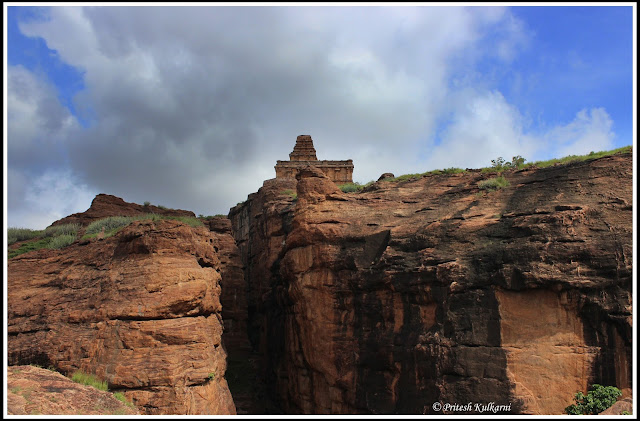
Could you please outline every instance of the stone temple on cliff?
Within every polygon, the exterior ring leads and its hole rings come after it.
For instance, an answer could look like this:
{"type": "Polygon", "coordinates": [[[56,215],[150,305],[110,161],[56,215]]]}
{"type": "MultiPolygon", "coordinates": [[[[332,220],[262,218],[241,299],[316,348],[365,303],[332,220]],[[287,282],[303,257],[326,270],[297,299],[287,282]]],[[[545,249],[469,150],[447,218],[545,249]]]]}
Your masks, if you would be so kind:
{"type": "Polygon", "coordinates": [[[354,167],[352,159],[339,161],[318,160],[311,136],[307,135],[298,135],[293,151],[289,154],[290,160],[286,161],[278,160],[275,166],[276,174],[276,178],[295,178],[298,171],[305,166],[310,165],[318,168],[324,172],[331,180],[338,184],[352,183],[352,176],[354,167]]]}

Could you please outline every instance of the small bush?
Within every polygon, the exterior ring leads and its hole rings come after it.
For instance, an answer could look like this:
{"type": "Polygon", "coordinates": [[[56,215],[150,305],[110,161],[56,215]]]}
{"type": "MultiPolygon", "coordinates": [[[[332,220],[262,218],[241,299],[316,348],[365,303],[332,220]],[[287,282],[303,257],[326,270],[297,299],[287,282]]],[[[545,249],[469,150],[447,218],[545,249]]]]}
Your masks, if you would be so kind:
{"type": "Polygon", "coordinates": [[[524,162],[527,160],[519,155],[512,157],[511,162],[507,162],[501,157],[496,158],[498,159],[491,160],[492,166],[489,168],[483,168],[483,172],[489,172],[494,171],[501,172],[505,170],[516,169],[520,169],[525,167],[524,162]]]}
{"type": "Polygon", "coordinates": [[[612,406],[623,393],[617,388],[613,386],[602,386],[598,384],[593,384],[590,391],[585,395],[581,392],[576,392],[574,399],[576,403],[565,408],[565,412],[569,415],[596,415],[612,406]]]}
{"type": "Polygon", "coordinates": [[[509,182],[502,176],[496,177],[485,180],[480,181],[478,184],[479,189],[484,190],[488,190],[490,191],[500,189],[509,186],[509,182]]]}
{"type": "Polygon", "coordinates": [[[460,168],[455,167],[451,167],[443,170],[442,171],[443,174],[455,174],[467,172],[465,170],[460,168]]]}
{"type": "Polygon", "coordinates": [[[76,234],[63,234],[52,238],[48,245],[49,248],[54,249],[60,249],[65,247],[73,243],[76,238],[76,234]]]}
{"type": "Polygon", "coordinates": [[[101,381],[94,375],[85,373],[81,371],[77,371],[72,374],[72,381],[82,384],[91,386],[96,388],[100,390],[107,391],[108,389],[108,385],[106,381],[101,381]]]}
{"type": "Polygon", "coordinates": [[[30,240],[42,235],[43,231],[41,230],[34,230],[26,228],[7,228],[8,245],[10,245],[20,241],[30,240]]]}
{"type": "Polygon", "coordinates": [[[363,186],[359,183],[347,183],[338,186],[342,192],[348,193],[352,192],[356,192],[362,190],[364,186],[363,186]]]}
{"type": "Polygon", "coordinates": [[[121,228],[128,225],[136,219],[135,217],[117,216],[112,216],[114,217],[109,217],[95,221],[88,225],[85,231],[86,236],[87,235],[100,233],[104,227],[105,233],[121,228]]]}

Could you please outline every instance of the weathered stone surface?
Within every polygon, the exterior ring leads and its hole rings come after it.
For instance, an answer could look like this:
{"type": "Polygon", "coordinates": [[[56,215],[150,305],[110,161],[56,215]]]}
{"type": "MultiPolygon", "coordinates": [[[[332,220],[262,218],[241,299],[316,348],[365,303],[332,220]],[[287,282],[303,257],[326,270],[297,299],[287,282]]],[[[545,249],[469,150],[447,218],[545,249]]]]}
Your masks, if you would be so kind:
{"type": "Polygon", "coordinates": [[[615,403],[611,407],[600,413],[597,415],[609,415],[607,416],[616,415],[629,415],[633,414],[633,403],[632,398],[628,397],[630,398],[625,398],[615,403]]]}
{"type": "Polygon", "coordinates": [[[235,414],[235,408],[225,380],[226,354],[221,344],[220,263],[216,249],[220,249],[217,235],[204,228],[192,228],[177,221],[168,220],[152,221],[136,221],[110,238],[74,244],[61,250],[43,249],[10,259],[8,264],[8,360],[10,365],[37,364],[45,367],[52,366],[66,375],[80,369],[108,382],[113,391],[122,391],[144,414],[235,414]]]}
{"type": "Polygon", "coordinates": [[[479,191],[477,182],[496,175],[477,172],[428,176],[405,182],[378,182],[367,192],[352,195],[336,191],[334,183],[313,170],[300,171],[296,202],[278,192],[286,187],[270,182],[230,213],[248,284],[249,328],[254,348],[261,354],[272,397],[284,413],[383,414],[435,414],[433,402],[510,405],[510,413],[561,414],[578,390],[585,392],[590,384],[614,385],[628,392],[631,385],[632,313],[631,302],[632,244],[632,155],[625,154],[561,166],[505,172],[511,186],[494,192],[479,191]]]}
{"type": "Polygon", "coordinates": [[[395,177],[393,173],[383,173],[378,179],[377,181],[381,181],[386,179],[393,178],[395,177]]]}
{"type": "Polygon", "coordinates": [[[140,415],[139,411],[115,398],[112,393],[77,383],[59,373],[45,369],[32,366],[13,366],[8,367],[6,380],[7,402],[7,415],[140,415]]]}

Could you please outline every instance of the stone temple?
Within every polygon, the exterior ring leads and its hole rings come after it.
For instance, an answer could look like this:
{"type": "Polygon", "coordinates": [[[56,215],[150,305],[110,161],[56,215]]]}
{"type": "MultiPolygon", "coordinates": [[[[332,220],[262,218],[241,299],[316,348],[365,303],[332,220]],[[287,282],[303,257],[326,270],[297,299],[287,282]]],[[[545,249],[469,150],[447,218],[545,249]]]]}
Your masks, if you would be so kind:
{"type": "Polygon", "coordinates": [[[354,167],[352,159],[339,161],[318,160],[311,136],[307,135],[298,135],[293,151],[289,154],[290,160],[286,161],[278,160],[275,166],[276,174],[276,178],[294,178],[299,170],[308,165],[316,167],[323,171],[331,180],[338,184],[352,183],[352,176],[354,167]]]}

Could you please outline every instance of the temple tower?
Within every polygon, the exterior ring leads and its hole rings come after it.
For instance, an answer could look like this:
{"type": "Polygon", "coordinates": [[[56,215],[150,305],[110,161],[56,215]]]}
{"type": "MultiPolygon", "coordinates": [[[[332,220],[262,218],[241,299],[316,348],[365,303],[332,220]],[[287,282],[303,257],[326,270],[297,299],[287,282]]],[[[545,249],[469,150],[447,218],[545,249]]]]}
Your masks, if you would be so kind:
{"type": "Polygon", "coordinates": [[[290,157],[290,161],[317,161],[316,153],[311,136],[307,135],[301,135],[296,138],[296,143],[293,150],[289,155],[290,157]]]}

